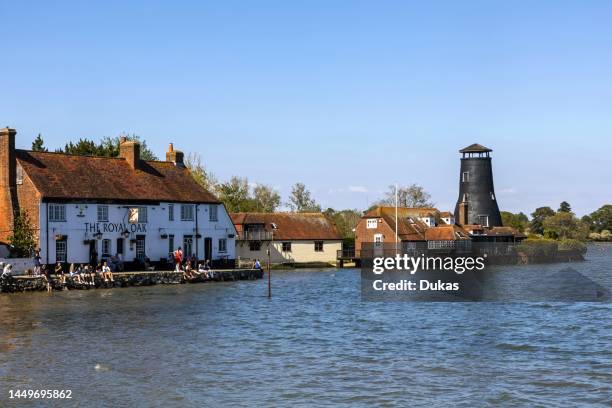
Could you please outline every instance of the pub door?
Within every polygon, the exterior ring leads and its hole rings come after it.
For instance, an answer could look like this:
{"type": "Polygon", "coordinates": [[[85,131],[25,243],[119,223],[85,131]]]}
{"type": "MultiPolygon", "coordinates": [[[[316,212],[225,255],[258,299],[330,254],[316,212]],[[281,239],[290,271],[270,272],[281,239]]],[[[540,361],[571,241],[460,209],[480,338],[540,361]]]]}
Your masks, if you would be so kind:
{"type": "Polygon", "coordinates": [[[208,237],[207,236],[204,240],[204,259],[206,260],[210,260],[211,264],[212,262],[212,238],[208,237]]]}

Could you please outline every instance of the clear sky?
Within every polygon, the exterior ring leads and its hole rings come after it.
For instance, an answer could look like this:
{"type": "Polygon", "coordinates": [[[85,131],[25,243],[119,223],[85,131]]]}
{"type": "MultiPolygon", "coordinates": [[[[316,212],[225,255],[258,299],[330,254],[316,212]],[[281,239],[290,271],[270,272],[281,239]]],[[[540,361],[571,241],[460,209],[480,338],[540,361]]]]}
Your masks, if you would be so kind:
{"type": "Polygon", "coordinates": [[[206,165],[222,181],[235,174],[276,187],[285,198],[293,183],[303,181],[323,207],[364,209],[394,182],[423,184],[441,210],[452,209],[458,195],[459,149],[476,141],[492,148],[497,197],[502,210],[532,212],[536,206],[549,205],[556,209],[561,200],[569,201],[579,216],[612,201],[612,1],[411,2],[407,1],[291,1],[143,2],[105,1],[97,4],[0,0],[2,62],[0,66],[0,125],[17,128],[17,147],[30,148],[32,139],[40,132],[51,149],[82,137],[97,139],[125,132],[141,135],[161,158],[170,142],[183,151],[200,153],[206,165]]]}

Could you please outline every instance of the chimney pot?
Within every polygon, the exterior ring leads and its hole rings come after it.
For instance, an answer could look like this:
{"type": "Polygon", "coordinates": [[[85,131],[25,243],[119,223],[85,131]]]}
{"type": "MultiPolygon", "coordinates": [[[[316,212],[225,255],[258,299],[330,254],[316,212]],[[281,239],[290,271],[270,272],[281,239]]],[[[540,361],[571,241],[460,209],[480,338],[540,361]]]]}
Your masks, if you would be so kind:
{"type": "Polygon", "coordinates": [[[166,153],[166,161],[172,162],[178,167],[184,167],[184,156],[183,152],[178,150],[174,150],[174,148],[173,143],[170,143],[168,150],[166,153]]]}
{"type": "Polygon", "coordinates": [[[172,152],[174,151],[173,144],[174,143],[170,143],[169,145],[168,152],[172,152]]]}

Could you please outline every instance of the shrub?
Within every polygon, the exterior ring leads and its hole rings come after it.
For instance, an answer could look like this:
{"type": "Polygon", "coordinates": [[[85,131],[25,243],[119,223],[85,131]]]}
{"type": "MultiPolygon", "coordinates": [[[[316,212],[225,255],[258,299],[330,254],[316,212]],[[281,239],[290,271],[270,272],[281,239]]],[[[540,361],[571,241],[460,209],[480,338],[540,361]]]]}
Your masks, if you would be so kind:
{"type": "Polygon", "coordinates": [[[580,241],[573,239],[564,239],[566,240],[562,240],[559,244],[559,250],[562,251],[568,251],[577,252],[582,254],[586,253],[587,249],[586,245],[584,244],[580,241]]]}
{"type": "Polygon", "coordinates": [[[544,257],[554,257],[558,250],[558,244],[556,240],[548,239],[544,238],[540,239],[529,238],[521,242],[516,248],[517,251],[524,253],[528,256],[537,258],[544,257]]]}

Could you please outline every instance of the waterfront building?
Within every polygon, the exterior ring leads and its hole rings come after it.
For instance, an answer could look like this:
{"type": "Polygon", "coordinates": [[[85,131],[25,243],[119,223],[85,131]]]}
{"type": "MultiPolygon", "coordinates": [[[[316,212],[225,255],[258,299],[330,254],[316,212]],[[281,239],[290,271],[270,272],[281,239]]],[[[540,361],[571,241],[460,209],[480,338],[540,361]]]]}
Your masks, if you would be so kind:
{"type": "Polygon", "coordinates": [[[456,224],[455,223],[455,221],[454,214],[448,211],[445,211],[440,213],[440,217],[443,222],[448,225],[456,224]]]}
{"type": "Polygon", "coordinates": [[[210,259],[213,265],[232,265],[235,258],[235,229],[223,204],[212,194],[197,183],[183,163],[183,153],[174,149],[171,143],[164,161],[145,161],[140,158],[140,146],[138,142],[121,140],[119,158],[83,156],[15,149],[15,129],[0,129],[0,241],[6,243],[13,230],[14,213],[25,209],[33,226],[43,262],[85,263],[119,254],[127,265],[143,263],[146,257],[153,263],[164,263],[176,247],[183,247],[185,255],[195,255],[199,260],[210,259]]]}
{"type": "Polygon", "coordinates": [[[275,264],[285,263],[290,264],[335,264],[338,251],[342,250],[342,238],[333,222],[322,213],[232,213],[231,216],[237,230],[236,253],[238,259],[249,262],[259,259],[261,261],[267,261],[269,249],[271,262],[275,264]]]}

